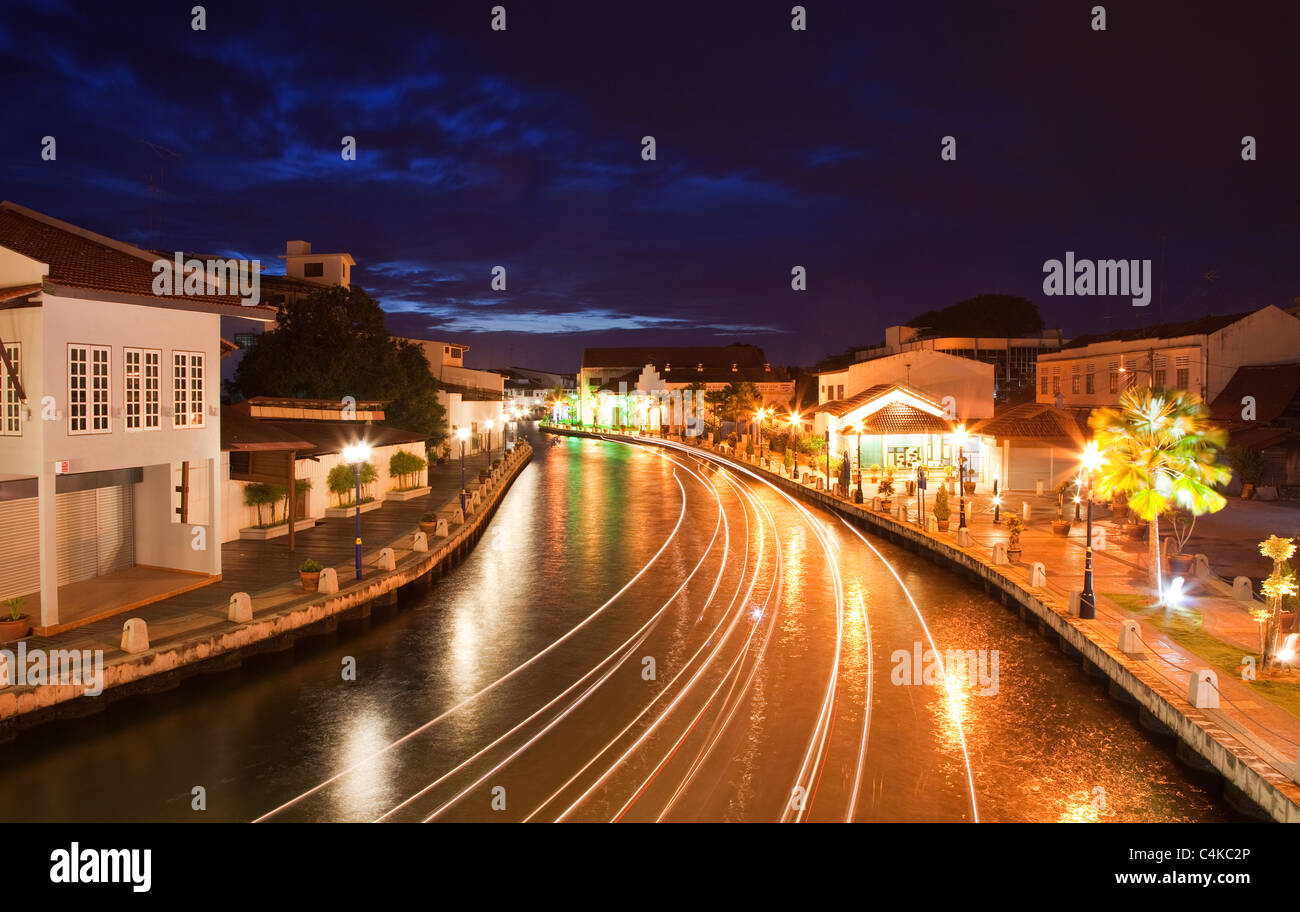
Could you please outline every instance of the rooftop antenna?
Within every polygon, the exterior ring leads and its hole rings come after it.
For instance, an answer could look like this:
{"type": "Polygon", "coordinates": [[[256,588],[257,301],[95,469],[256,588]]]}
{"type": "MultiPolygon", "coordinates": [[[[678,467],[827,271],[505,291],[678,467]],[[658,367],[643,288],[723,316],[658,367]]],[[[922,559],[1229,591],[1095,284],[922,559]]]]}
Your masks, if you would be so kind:
{"type": "Polygon", "coordinates": [[[150,229],[153,234],[151,245],[152,249],[157,249],[157,240],[162,228],[163,202],[165,187],[165,165],[168,160],[179,160],[183,157],[175,151],[146,140],[141,141],[148,146],[160,160],[158,188],[154,188],[151,179],[147,178],[150,197],[150,229]],[[157,231],[154,230],[152,197],[155,192],[159,195],[158,220],[157,231]]]}

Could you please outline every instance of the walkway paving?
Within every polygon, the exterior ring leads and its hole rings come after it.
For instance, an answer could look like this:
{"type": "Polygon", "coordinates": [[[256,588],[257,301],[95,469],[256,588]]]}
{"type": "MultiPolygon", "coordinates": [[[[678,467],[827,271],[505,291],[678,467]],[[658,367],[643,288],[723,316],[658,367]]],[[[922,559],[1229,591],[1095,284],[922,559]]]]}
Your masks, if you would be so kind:
{"type": "MultiPolygon", "coordinates": [[[[123,621],[130,616],[146,620],[152,646],[226,623],[230,596],[241,591],[252,595],[258,612],[313,600],[315,593],[302,592],[297,567],[309,557],[337,569],[341,587],[355,580],[354,557],[354,517],[343,519],[320,519],[314,528],[297,532],[294,552],[289,552],[287,536],[265,541],[236,540],[223,544],[223,572],[221,581],[52,636],[27,636],[27,649],[104,649],[106,662],[125,655],[120,649],[123,621]]],[[[457,496],[461,488],[461,469],[459,459],[432,468],[431,494],[405,501],[385,501],[382,507],[362,514],[363,558],[363,580],[375,575],[379,551],[403,536],[409,536],[423,513],[437,510],[457,496]]],[[[486,454],[465,457],[465,481],[472,484],[489,461],[486,454]]]]}

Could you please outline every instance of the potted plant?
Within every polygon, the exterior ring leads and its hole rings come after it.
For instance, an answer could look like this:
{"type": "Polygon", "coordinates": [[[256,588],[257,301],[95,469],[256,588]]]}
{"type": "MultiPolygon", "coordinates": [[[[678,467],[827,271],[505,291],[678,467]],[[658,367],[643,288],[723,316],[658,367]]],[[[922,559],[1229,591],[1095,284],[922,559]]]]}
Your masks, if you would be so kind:
{"type": "MultiPolygon", "coordinates": [[[[965,480],[964,485],[965,495],[974,495],[976,490],[976,482],[973,480],[965,480]]],[[[970,478],[971,474],[971,468],[963,461],[963,478],[970,478]]]]}
{"type": "Polygon", "coordinates": [[[1237,474],[1242,486],[1240,497],[1244,500],[1251,500],[1255,498],[1257,488],[1262,481],[1265,467],[1262,454],[1257,450],[1244,447],[1233,447],[1228,449],[1228,457],[1230,465],[1237,474]]]}
{"type": "Polygon", "coordinates": [[[1017,515],[1013,513],[1007,516],[1007,526],[1009,534],[1009,539],[1007,547],[1007,557],[1010,562],[1019,562],[1022,552],[1020,538],[1024,527],[1022,519],[1017,515]]]}
{"type": "Polygon", "coordinates": [[[868,469],[868,476],[871,484],[876,484],[880,474],[881,467],[877,464],[871,464],[868,469]]]}
{"type": "Polygon", "coordinates": [[[945,466],[945,486],[949,494],[956,493],[954,477],[955,471],[954,467],[950,465],[945,466]]]}
{"type": "Polygon", "coordinates": [[[936,489],[934,506],[932,512],[937,522],[940,531],[948,531],[951,510],[949,506],[948,491],[946,487],[941,486],[936,489]]]}
{"type": "Polygon", "coordinates": [[[1072,483],[1070,480],[1062,483],[1056,489],[1058,504],[1056,517],[1051,524],[1053,534],[1063,537],[1067,537],[1071,527],[1071,520],[1065,516],[1065,497],[1072,483]]]}
{"type": "Polygon", "coordinates": [[[1175,510],[1170,515],[1172,533],[1170,539],[1172,546],[1168,559],[1169,570],[1172,575],[1187,577],[1194,567],[1194,557],[1183,552],[1191,536],[1196,522],[1196,516],[1183,510],[1175,510]]]}
{"type": "Polygon", "coordinates": [[[313,559],[309,558],[301,563],[299,569],[301,583],[304,591],[318,591],[320,574],[323,569],[322,565],[313,559]]]}
{"type": "Polygon", "coordinates": [[[435,513],[431,512],[425,512],[420,517],[418,522],[420,529],[428,535],[435,534],[437,527],[437,517],[435,513]]]}
{"type": "Polygon", "coordinates": [[[881,496],[881,507],[883,512],[889,512],[892,507],[893,481],[892,476],[886,475],[879,484],[878,491],[881,496]]]}
{"type": "Polygon", "coordinates": [[[21,607],[26,600],[20,597],[13,597],[4,600],[3,604],[5,609],[0,624],[0,642],[11,642],[19,640],[26,636],[30,631],[30,618],[21,612],[21,607]]]}

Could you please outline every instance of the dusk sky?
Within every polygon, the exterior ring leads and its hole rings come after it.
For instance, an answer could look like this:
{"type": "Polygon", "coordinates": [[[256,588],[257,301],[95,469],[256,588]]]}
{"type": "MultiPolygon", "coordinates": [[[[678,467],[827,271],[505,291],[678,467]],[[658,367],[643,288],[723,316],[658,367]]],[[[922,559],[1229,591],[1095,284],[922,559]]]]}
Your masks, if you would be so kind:
{"type": "Polygon", "coordinates": [[[852,344],[878,342],[885,326],[984,292],[1024,295],[1038,303],[1048,324],[1074,334],[1292,303],[1300,294],[1300,3],[1107,2],[1107,31],[1090,28],[1092,2],[807,3],[807,31],[791,30],[791,2],[510,2],[505,32],[490,29],[492,2],[366,3],[335,12],[313,3],[206,2],[206,31],[194,31],[186,2],[6,3],[0,22],[0,70],[6,104],[0,155],[0,197],[141,246],[258,258],[276,273],[289,238],[355,256],[354,280],[385,305],[396,333],[468,342],[473,367],[523,366],[572,371],[585,344],[761,344],[774,362],[808,364],[852,344]],[[1145,309],[1124,298],[1045,298],[1042,264],[1070,250],[1082,258],[1151,259],[1156,295],[1145,309]],[[806,266],[808,291],[791,291],[791,267],[806,266]],[[940,139],[956,137],[957,161],[940,160],[940,139]],[[1242,161],[1242,136],[1256,137],[1258,161],[1242,161]],[[341,137],[356,137],[356,161],[341,160],[341,137]],[[41,160],[41,138],[57,138],[57,160],[41,160]],[[491,290],[491,269],[507,268],[507,291],[491,290]],[[656,137],[656,161],[642,161],[642,138],[656,137]],[[180,155],[164,162],[149,143],[180,155]]]}

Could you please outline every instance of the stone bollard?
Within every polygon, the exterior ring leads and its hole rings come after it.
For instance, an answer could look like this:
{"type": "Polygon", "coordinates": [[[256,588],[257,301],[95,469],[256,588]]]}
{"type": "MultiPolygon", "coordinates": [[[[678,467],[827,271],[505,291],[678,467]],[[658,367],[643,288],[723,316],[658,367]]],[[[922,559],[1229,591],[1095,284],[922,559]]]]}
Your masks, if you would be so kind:
{"type": "Polygon", "coordinates": [[[1219,708],[1219,693],[1217,685],[1217,675],[1212,669],[1200,668],[1193,673],[1189,681],[1188,700],[1194,708],[1219,708]]]}
{"type": "Polygon", "coordinates": [[[1080,610],[1082,591],[1075,589],[1070,591],[1069,596],[1069,615],[1072,617],[1080,617],[1080,610]]]}
{"type": "Polygon", "coordinates": [[[972,543],[969,527],[959,527],[957,531],[957,543],[959,547],[970,547],[972,543]]]}
{"type": "Polygon", "coordinates": [[[1045,565],[1041,562],[1032,562],[1030,571],[1029,586],[1039,588],[1046,586],[1046,576],[1045,565]]]}
{"type": "Polygon", "coordinates": [[[905,522],[907,518],[907,508],[905,504],[900,501],[895,505],[894,512],[895,518],[905,522]]]}
{"type": "Polygon", "coordinates": [[[1028,502],[1022,502],[1022,520],[1027,523],[1031,517],[1031,508],[1028,502]]]}
{"type": "Polygon", "coordinates": [[[1036,482],[1036,493],[1038,496],[1042,496],[1044,492],[1044,483],[1041,479],[1036,482]]]}
{"type": "Polygon", "coordinates": [[[321,572],[318,581],[318,587],[317,591],[322,594],[336,594],[339,590],[339,584],[337,570],[332,567],[325,567],[321,572]]]}
{"type": "Polygon", "coordinates": [[[235,623],[249,623],[252,619],[252,609],[251,598],[247,592],[237,592],[230,597],[228,609],[228,621],[235,623]]]}
{"type": "Polygon", "coordinates": [[[972,497],[966,501],[965,511],[967,524],[972,523],[974,511],[975,506],[974,499],[972,497]]]}
{"type": "Polygon", "coordinates": [[[1209,578],[1212,574],[1208,556],[1203,554],[1196,554],[1194,557],[1194,572],[1193,574],[1195,578],[1209,578]]]}
{"type": "Polygon", "coordinates": [[[822,491],[824,484],[824,479],[820,475],[816,477],[815,486],[816,491],[822,491]]]}
{"type": "Polygon", "coordinates": [[[149,650],[147,623],[141,618],[132,618],[124,622],[121,643],[121,649],[130,654],[137,654],[149,650]]]}
{"type": "Polygon", "coordinates": [[[1008,564],[1007,547],[1005,542],[997,542],[993,545],[992,554],[992,561],[994,565],[1004,565],[1008,564]]]}
{"type": "Polygon", "coordinates": [[[1233,586],[1233,596],[1236,600],[1249,602],[1254,600],[1253,584],[1249,577],[1242,576],[1238,576],[1234,579],[1233,586]]]}
{"type": "Polygon", "coordinates": [[[927,531],[936,534],[939,532],[939,527],[937,518],[930,514],[927,518],[927,531]]]}
{"type": "Polygon", "coordinates": [[[445,537],[449,536],[449,531],[447,518],[439,517],[436,522],[435,535],[437,537],[445,537]]]}
{"type": "Polygon", "coordinates": [[[1094,551],[1106,551],[1106,532],[1105,528],[1095,524],[1092,531],[1092,546],[1094,551]]]}
{"type": "Polygon", "coordinates": [[[377,568],[382,571],[393,571],[396,567],[395,553],[391,547],[382,548],[378,555],[377,568]]]}
{"type": "Polygon", "coordinates": [[[1144,654],[1144,648],[1140,634],[1140,626],[1136,620],[1129,619],[1122,622],[1118,641],[1118,647],[1121,652],[1130,656],[1139,656],[1144,654]]]}
{"type": "Polygon", "coordinates": [[[449,523],[464,524],[464,515],[457,500],[452,503],[445,507],[439,513],[439,517],[445,517],[449,523]]]}
{"type": "Polygon", "coordinates": [[[422,531],[418,531],[413,534],[412,547],[412,551],[419,552],[428,552],[428,542],[426,534],[422,531]]]}

